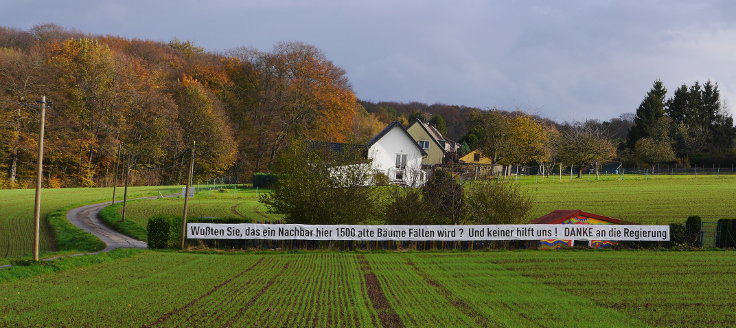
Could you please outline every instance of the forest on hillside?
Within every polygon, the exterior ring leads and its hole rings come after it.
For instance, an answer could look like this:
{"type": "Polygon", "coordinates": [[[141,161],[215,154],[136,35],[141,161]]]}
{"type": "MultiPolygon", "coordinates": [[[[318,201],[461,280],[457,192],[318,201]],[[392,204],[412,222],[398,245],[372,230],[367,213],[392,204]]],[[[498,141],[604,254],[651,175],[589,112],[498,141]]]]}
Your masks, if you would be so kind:
{"type": "Polygon", "coordinates": [[[382,123],[361,109],[343,69],[334,65],[318,48],[298,42],[277,43],[269,53],[245,47],[231,50],[224,54],[209,53],[189,42],[173,41],[167,43],[108,36],[96,36],[68,30],[55,25],[41,25],[26,31],[10,28],[0,28],[0,184],[11,187],[27,187],[34,172],[36,158],[40,101],[42,94],[50,102],[46,117],[45,183],[50,186],[98,186],[111,184],[119,148],[123,166],[131,165],[135,183],[177,183],[181,181],[192,144],[196,141],[196,175],[199,180],[226,175],[247,177],[254,171],[266,171],[277,154],[290,140],[307,138],[343,142],[363,142],[382,128],[382,123]]]}
{"type": "Polygon", "coordinates": [[[568,122],[560,123],[518,111],[436,104],[361,101],[356,97],[344,70],[331,62],[319,48],[299,42],[280,42],[267,52],[245,47],[214,54],[188,41],[162,42],[88,34],[47,23],[25,30],[0,26],[0,188],[31,188],[35,169],[41,96],[48,100],[44,165],[44,184],[50,187],[109,186],[124,168],[130,167],[133,184],[163,184],[182,183],[193,144],[196,140],[195,178],[199,181],[231,175],[241,182],[248,182],[253,172],[268,172],[281,151],[295,140],[364,143],[393,120],[407,125],[417,118],[434,124],[444,135],[463,144],[462,150],[478,149],[501,164],[584,165],[615,159],[636,165],[677,164],[681,166],[736,163],[733,120],[721,102],[717,84],[710,82],[679,87],[671,98],[666,100],[666,90],[659,80],[636,111],[607,121],[568,122]],[[580,161],[582,151],[568,146],[586,140],[599,147],[593,157],[580,161]]]}

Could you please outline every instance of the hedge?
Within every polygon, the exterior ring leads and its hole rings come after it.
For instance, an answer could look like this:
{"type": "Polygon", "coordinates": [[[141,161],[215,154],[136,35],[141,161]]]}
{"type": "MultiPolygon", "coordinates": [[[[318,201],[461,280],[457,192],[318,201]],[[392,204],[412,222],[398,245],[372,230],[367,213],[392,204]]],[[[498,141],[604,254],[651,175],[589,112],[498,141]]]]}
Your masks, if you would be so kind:
{"type": "Polygon", "coordinates": [[[687,220],[685,226],[685,234],[686,242],[689,246],[694,247],[699,247],[702,245],[701,234],[701,216],[690,216],[687,220]]]}
{"type": "Polygon", "coordinates": [[[265,173],[256,173],[254,174],[253,175],[253,187],[264,188],[271,188],[277,181],[277,176],[273,174],[265,173]]]}
{"type": "MultiPolygon", "coordinates": [[[[181,216],[171,215],[156,215],[148,219],[148,242],[149,248],[179,248],[181,235],[181,216]]],[[[214,223],[227,224],[250,223],[253,221],[246,218],[227,217],[225,218],[188,218],[187,223],[214,223]]]]}
{"type": "Polygon", "coordinates": [[[716,247],[721,248],[736,248],[736,219],[720,219],[718,222],[718,227],[717,229],[718,233],[716,236],[716,247]]]}

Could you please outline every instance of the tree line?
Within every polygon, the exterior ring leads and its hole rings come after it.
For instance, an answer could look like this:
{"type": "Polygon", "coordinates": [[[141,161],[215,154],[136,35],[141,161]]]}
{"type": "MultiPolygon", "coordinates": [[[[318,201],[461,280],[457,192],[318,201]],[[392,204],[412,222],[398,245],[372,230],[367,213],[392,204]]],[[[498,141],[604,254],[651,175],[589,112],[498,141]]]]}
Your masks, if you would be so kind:
{"type": "Polygon", "coordinates": [[[118,159],[121,167],[131,166],[135,183],[163,184],[182,182],[189,149],[196,140],[196,176],[200,179],[225,175],[248,176],[253,172],[268,170],[277,154],[291,138],[322,139],[342,142],[368,138],[382,128],[380,122],[360,107],[343,69],[333,64],[317,47],[297,42],[282,42],[265,52],[250,48],[233,49],[221,54],[209,53],[190,42],[175,40],[168,43],[108,36],[94,36],[52,25],[40,25],[26,31],[0,26],[0,187],[24,187],[29,185],[35,166],[39,118],[37,101],[44,94],[51,103],[47,114],[44,183],[49,186],[102,186],[111,184],[118,159]]]}
{"type": "Polygon", "coordinates": [[[625,114],[607,121],[559,123],[523,112],[439,104],[358,101],[344,70],[333,63],[316,47],[298,42],[281,42],[268,51],[242,47],[219,53],[210,53],[188,41],[159,42],[88,34],[48,24],[22,30],[0,26],[0,187],[28,187],[33,179],[39,119],[37,100],[44,94],[51,103],[48,111],[44,183],[49,186],[109,186],[116,177],[116,165],[131,168],[133,184],[163,184],[183,182],[190,146],[196,141],[196,177],[200,180],[227,175],[246,182],[253,172],[272,171],[278,156],[292,140],[314,140],[363,144],[389,123],[397,120],[407,125],[417,118],[433,123],[443,134],[462,143],[462,153],[477,149],[510,172],[510,165],[538,165],[547,173],[559,166],[598,167],[606,161],[617,159],[631,165],[650,166],[668,163],[682,166],[736,163],[733,121],[721,99],[716,82],[680,86],[668,100],[663,83],[657,80],[634,114],[625,114]]]}

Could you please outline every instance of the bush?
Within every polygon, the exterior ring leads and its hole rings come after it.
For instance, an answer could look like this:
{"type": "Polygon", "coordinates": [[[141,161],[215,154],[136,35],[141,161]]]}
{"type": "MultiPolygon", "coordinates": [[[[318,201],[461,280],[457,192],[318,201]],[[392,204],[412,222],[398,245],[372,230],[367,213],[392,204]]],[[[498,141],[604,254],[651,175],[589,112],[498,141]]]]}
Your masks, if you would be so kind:
{"type": "MultiPolygon", "coordinates": [[[[149,248],[179,248],[181,235],[181,216],[171,215],[156,215],[148,219],[148,244],[149,248]]],[[[249,223],[253,221],[246,218],[226,217],[228,218],[188,218],[187,223],[213,223],[226,224],[249,223]]]]}
{"type": "Polygon", "coordinates": [[[721,248],[732,248],[736,247],[736,219],[719,219],[718,222],[718,233],[716,237],[716,247],[721,248]]]}
{"type": "Polygon", "coordinates": [[[350,148],[338,153],[315,146],[311,147],[305,143],[293,142],[288,149],[281,152],[274,165],[274,170],[279,174],[279,178],[272,192],[262,195],[260,201],[268,206],[270,213],[286,214],[286,222],[304,224],[354,224],[375,222],[380,212],[378,195],[373,188],[366,186],[373,176],[370,160],[361,159],[358,148],[351,152],[350,148]]]}
{"type": "Polygon", "coordinates": [[[379,186],[385,186],[389,185],[390,181],[389,177],[385,174],[381,172],[379,172],[374,175],[373,180],[374,185],[379,186]]]}
{"type": "Polygon", "coordinates": [[[422,187],[422,193],[424,201],[427,207],[432,209],[439,216],[440,220],[439,224],[457,224],[461,223],[464,198],[464,189],[448,171],[436,169],[432,173],[428,180],[422,187]]]}
{"type": "Polygon", "coordinates": [[[269,188],[273,187],[276,183],[277,179],[276,175],[267,173],[257,173],[253,174],[253,187],[264,188],[269,188]]]}
{"type": "Polygon", "coordinates": [[[690,216],[687,220],[685,226],[685,243],[692,247],[700,247],[702,243],[701,238],[701,220],[700,216],[690,216]]]}
{"type": "Polygon", "coordinates": [[[402,225],[425,224],[432,224],[435,220],[431,212],[423,201],[420,190],[412,188],[395,188],[391,194],[393,200],[385,209],[386,224],[402,225]]]}
{"type": "Polygon", "coordinates": [[[149,218],[147,228],[148,234],[148,247],[153,249],[158,248],[168,248],[171,236],[172,216],[159,215],[149,218]]]}
{"type": "Polygon", "coordinates": [[[666,243],[669,248],[681,246],[693,246],[687,242],[686,226],[682,224],[678,223],[673,223],[669,225],[670,227],[670,241],[666,243]]]}
{"type": "Polygon", "coordinates": [[[524,221],[532,207],[532,200],[528,193],[523,191],[519,185],[511,182],[495,180],[482,180],[473,182],[467,189],[465,204],[465,209],[466,221],[475,224],[518,224],[524,221]]]}

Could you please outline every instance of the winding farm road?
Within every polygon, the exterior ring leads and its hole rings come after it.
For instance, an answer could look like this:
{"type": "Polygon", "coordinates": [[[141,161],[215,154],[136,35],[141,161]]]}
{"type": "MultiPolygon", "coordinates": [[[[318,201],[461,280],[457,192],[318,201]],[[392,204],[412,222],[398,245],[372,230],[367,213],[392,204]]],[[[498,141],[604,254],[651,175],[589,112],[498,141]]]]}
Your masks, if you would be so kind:
{"type": "MultiPolygon", "coordinates": [[[[105,225],[98,217],[98,213],[105,207],[111,204],[111,202],[104,202],[75,208],[67,212],[67,219],[74,225],[94,235],[100,239],[106,244],[106,248],[100,252],[107,252],[119,248],[147,248],[147,243],[122,234],[105,225]]],[[[159,197],[146,197],[150,199],[159,197]]]]}
{"type": "MultiPolygon", "coordinates": [[[[74,225],[94,235],[100,239],[106,244],[106,248],[99,252],[107,252],[119,248],[147,248],[147,243],[125,235],[114,230],[106,225],[99,219],[98,214],[102,209],[111,204],[111,202],[104,202],[75,208],[67,212],[67,219],[74,225]]],[[[136,198],[133,200],[146,199],[154,199],[166,197],[174,197],[182,195],[177,193],[160,196],[153,196],[136,198]]],[[[123,201],[117,201],[114,203],[119,203],[123,201]]]]}
{"type": "MultiPolygon", "coordinates": [[[[104,202],[75,208],[67,212],[67,219],[74,225],[94,235],[100,239],[106,244],[106,248],[100,251],[91,253],[84,253],[60,256],[43,259],[43,261],[48,261],[63,257],[78,256],[108,252],[120,248],[147,248],[147,243],[133,238],[120,233],[107,226],[99,219],[98,214],[102,209],[111,204],[111,202],[104,202]]],[[[174,197],[182,195],[177,193],[160,196],[153,196],[137,198],[135,199],[153,199],[165,197],[174,197]]],[[[11,263],[6,265],[0,265],[0,269],[4,269],[12,267],[11,263]]],[[[120,201],[114,202],[119,204],[120,201]]]]}

